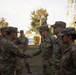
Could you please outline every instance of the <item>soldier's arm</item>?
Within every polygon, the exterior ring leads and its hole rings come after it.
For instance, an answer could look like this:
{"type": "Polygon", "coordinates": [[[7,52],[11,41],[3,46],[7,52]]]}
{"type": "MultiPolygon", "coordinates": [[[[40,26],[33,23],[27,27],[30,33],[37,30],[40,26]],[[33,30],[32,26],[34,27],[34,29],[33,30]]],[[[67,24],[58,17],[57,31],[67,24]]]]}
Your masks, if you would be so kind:
{"type": "Polygon", "coordinates": [[[26,37],[26,40],[24,44],[25,47],[24,47],[23,51],[25,52],[28,46],[28,39],[26,37]]]}
{"type": "Polygon", "coordinates": [[[42,50],[38,49],[34,52],[33,51],[33,56],[35,56],[41,53],[41,51],[42,50]]]}
{"type": "Polygon", "coordinates": [[[14,44],[9,44],[9,46],[8,47],[10,52],[15,56],[22,57],[20,58],[25,58],[29,57],[29,55],[24,53],[20,52],[18,46],[14,44]]]}
{"type": "Polygon", "coordinates": [[[35,56],[41,53],[41,46],[38,46],[40,47],[33,52],[33,56],[35,56]]]}
{"type": "Polygon", "coordinates": [[[76,67],[76,47],[74,48],[73,49],[71,53],[72,53],[73,62],[75,67],[76,67]]]}
{"type": "Polygon", "coordinates": [[[26,41],[26,49],[28,46],[28,38],[26,41]]]}
{"type": "Polygon", "coordinates": [[[23,45],[23,52],[26,52],[26,50],[28,46],[29,45],[23,45]]]}

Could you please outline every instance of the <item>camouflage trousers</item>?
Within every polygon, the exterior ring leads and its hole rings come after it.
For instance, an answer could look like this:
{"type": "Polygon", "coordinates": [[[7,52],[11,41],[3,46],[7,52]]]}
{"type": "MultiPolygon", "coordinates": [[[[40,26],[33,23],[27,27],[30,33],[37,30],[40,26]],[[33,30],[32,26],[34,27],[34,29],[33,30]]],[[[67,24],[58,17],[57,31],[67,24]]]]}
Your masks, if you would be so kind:
{"type": "Polygon", "coordinates": [[[14,73],[7,74],[5,73],[0,73],[0,75],[14,75],[14,73]]]}
{"type": "Polygon", "coordinates": [[[15,67],[15,65],[11,63],[12,64],[5,64],[2,66],[0,66],[0,75],[14,75],[15,67]]]}
{"type": "Polygon", "coordinates": [[[52,70],[51,66],[47,64],[48,65],[43,64],[43,75],[52,75],[52,70]]]}
{"type": "Polygon", "coordinates": [[[17,60],[16,69],[16,75],[20,75],[24,73],[25,70],[27,70],[27,72],[30,72],[30,67],[28,61],[27,63],[27,59],[17,57],[16,60],[17,58],[16,62],[17,60]]]}
{"type": "Polygon", "coordinates": [[[55,75],[62,75],[60,73],[60,69],[58,68],[56,68],[52,66],[52,74],[55,75]]]}
{"type": "Polygon", "coordinates": [[[16,75],[20,75],[23,74],[24,65],[24,61],[23,60],[25,59],[17,57],[16,60],[16,66],[15,71],[16,69],[16,75]]]}
{"type": "Polygon", "coordinates": [[[24,63],[28,73],[32,71],[30,69],[30,65],[27,60],[28,59],[24,59],[24,63]]]}
{"type": "Polygon", "coordinates": [[[14,71],[11,71],[11,69],[7,70],[5,69],[3,70],[4,69],[0,70],[0,75],[14,75],[14,71]]]}

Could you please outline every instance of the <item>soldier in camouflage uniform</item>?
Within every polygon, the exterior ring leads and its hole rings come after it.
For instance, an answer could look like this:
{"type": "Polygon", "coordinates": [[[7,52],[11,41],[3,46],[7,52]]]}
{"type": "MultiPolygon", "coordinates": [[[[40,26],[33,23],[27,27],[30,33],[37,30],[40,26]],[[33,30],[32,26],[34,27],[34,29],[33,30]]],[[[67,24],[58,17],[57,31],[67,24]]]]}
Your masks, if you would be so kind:
{"type": "Polygon", "coordinates": [[[53,69],[52,68],[53,75],[60,75],[60,67],[62,54],[62,49],[66,48],[62,43],[61,38],[58,36],[59,32],[60,34],[62,30],[66,27],[66,23],[61,21],[56,21],[54,25],[52,25],[53,29],[54,29],[54,33],[57,37],[57,38],[54,43],[53,47],[53,51],[52,60],[53,58],[52,63],[52,67],[53,69]]]}
{"type": "Polygon", "coordinates": [[[74,42],[74,41],[76,38],[76,33],[75,28],[71,27],[67,28],[63,29],[63,30],[60,35],[62,36],[62,41],[64,45],[65,43],[67,47],[68,48],[64,49],[61,62],[61,75],[76,75],[76,46],[74,42]]]}
{"type": "Polygon", "coordinates": [[[19,43],[22,49],[23,46],[24,53],[25,52],[28,46],[28,39],[29,38],[25,37],[24,31],[22,30],[20,30],[20,37],[19,35],[18,39],[20,43],[19,43]]]}
{"type": "Polygon", "coordinates": [[[17,56],[21,58],[26,58],[30,56],[27,54],[21,53],[19,50],[18,46],[13,43],[12,40],[16,38],[17,38],[17,28],[11,27],[9,27],[7,31],[7,36],[8,34],[7,38],[3,38],[0,42],[0,75],[14,75],[15,68],[16,62],[16,58],[15,60],[16,56],[17,56]]]}
{"type": "Polygon", "coordinates": [[[52,56],[53,48],[53,43],[55,39],[55,37],[53,37],[53,36],[49,34],[49,30],[48,25],[43,25],[41,26],[40,26],[39,30],[40,34],[42,37],[41,43],[38,50],[35,51],[37,52],[34,52],[32,56],[35,56],[39,54],[39,53],[43,53],[42,54],[43,68],[43,75],[52,75],[52,71],[51,73],[52,69],[51,70],[52,62],[51,64],[52,60],[52,56]]]}
{"type": "MultiPolygon", "coordinates": [[[[24,31],[22,30],[20,30],[20,36],[15,40],[15,44],[20,48],[20,52],[24,52],[25,53],[28,46],[28,40],[26,36],[25,38],[24,31]]],[[[29,64],[26,59],[17,57],[16,60],[17,58],[17,63],[16,67],[17,65],[16,70],[17,75],[21,75],[25,69],[26,66],[28,73],[31,73],[29,64]]]]}

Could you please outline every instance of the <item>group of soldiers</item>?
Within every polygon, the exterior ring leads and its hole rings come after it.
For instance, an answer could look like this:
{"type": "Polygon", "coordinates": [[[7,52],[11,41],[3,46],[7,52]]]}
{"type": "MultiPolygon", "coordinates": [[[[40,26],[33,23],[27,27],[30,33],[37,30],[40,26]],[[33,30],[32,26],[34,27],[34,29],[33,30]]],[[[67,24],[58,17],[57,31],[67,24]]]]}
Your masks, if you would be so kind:
{"type": "MultiPolygon", "coordinates": [[[[43,75],[76,75],[76,46],[74,42],[74,41],[76,38],[76,32],[74,27],[66,27],[66,23],[62,21],[56,21],[54,25],[52,25],[54,34],[50,34],[49,31],[48,25],[44,24],[46,25],[41,25],[39,29],[39,32],[42,37],[41,40],[41,42],[38,49],[33,52],[27,54],[26,52],[25,52],[28,46],[28,41],[26,37],[26,40],[23,38],[25,38],[24,33],[23,35],[21,34],[23,36],[17,37],[17,32],[18,34],[17,28],[13,27],[9,27],[5,29],[2,28],[1,30],[0,47],[0,75],[14,75],[14,74],[16,70],[16,75],[20,75],[22,72],[22,70],[24,66],[23,67],[23,62],[25,63],[28,71],[28,72],[32,73],[31,72],[29,68],[29,64],[27,62],[27,58],[32,58],[37,55],[41,53],[42,53],[42,61],[43,71],[43,75]],[[2,32],[3,29],[5,33],[2,32]],[[25,40],[26,42],[24,42],[25,40]]],[[[24,32],[22,31],[19,33],[23,33],[24,32]]]]}
{"type": "Polygon", "coordinates": [[[54,35],[50,34],[49,31],[48,25],[42,25],[39,29],[40,35],[42,36],[41,43],[39,46],[39,48],[34,52],[30,54],[31,56],[32,57],[33,57],[39,54],[40,53],[42,53],[42,56],[43,60],[42,58],[43,64],[43,75],[76,75],[76,45],[74,40],[76,39],[76,32],[74,27],[66,27],[66,23],[62,21],[56,21],[55,24],[51,25],[53,28],[54,35]],[[55,35],[56,37],[53,36],[55,35]]]}
{"type": "Polygon", "coordinates": [[[16,27],[5,27],[0,29],[1,33],[0,40],[0,75],[22,75],[24,70],[25,70],[25,66],[26,68],[28,73],[33,73],[30,71],[30,67],[28,61],[27,63],[27,58],[30,57],[27,53],[26,55],[26,50],[28,46],[28,40],[26,36],[25,38],[24,32],[25,31],[21,30],[20,31],[20,35],[21,36],[17,37],[17,33],[19,33],[19,32],[18,32],[16,27]]]}

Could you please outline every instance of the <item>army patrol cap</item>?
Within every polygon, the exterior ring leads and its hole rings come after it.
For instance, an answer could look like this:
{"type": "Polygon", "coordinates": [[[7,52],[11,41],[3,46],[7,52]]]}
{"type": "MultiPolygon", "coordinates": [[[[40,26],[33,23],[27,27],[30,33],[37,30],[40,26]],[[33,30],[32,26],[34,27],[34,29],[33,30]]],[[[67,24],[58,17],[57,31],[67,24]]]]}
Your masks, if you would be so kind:
{"type": "Polygon", "coordinates": [[[15,27],[8,27],[7,32],[13,33],[11,32],[15,33],[18,33],[17,28],[15,27]]]}
{"type": "Polygon", "coordinates": [[[59,27],[66,28],[66,23],[62,21],[56,21],[54,25],[50,25],[54,28],[59,27]]]}
{"type": "Polygon", "coordinates": [[[61,33],[59,35],[63,36],[64,35],[72,34],[76,35],[76,32],[74,27],[70,27],[63,29],[61,33]]]}
{"type": "Polygon", "coordinates": [[[2,31],[6,32],[8,28],[9,27],[4,27],[0,29],[2,31]]]}
{"type": "Polygon", "coordinates": [[[43,25],[39,27],[39,32],[46,31],[44,30],[49,30],[48,25],[43,25]]]}

